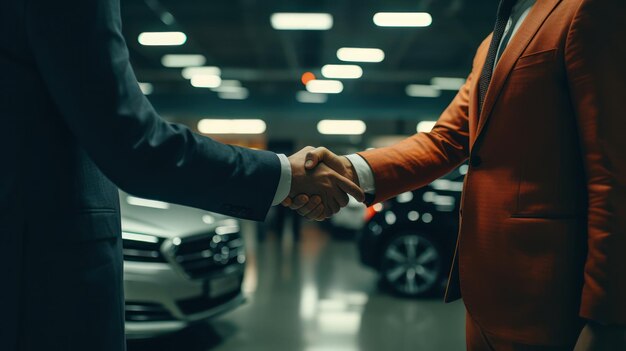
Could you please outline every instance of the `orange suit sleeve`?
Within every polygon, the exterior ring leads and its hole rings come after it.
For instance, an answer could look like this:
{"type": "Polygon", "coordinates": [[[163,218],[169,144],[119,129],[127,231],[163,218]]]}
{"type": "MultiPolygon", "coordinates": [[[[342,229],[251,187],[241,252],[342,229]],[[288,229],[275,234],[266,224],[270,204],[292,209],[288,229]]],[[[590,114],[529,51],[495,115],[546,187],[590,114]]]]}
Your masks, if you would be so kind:
{"type": "Polygon", "coordinates": [[[466,160],[469,156],[469,102],[470,90],[475,74],[472,73],[451,103],[440,117],[432,131],[428,133],[418,133],[392,146],[360,152],[359,155],[364,158],[373,171],[376,191],[374,202],[384,201],[401,193],[419,188],[444,175],[466,160]]]}
{"type": "Polygon", "coordinates": [[[586,172],[588,197],[588,252],[584,270],[580,316],[604,324],[626,325],[626,116],[624,112],[624,101],[626,95],[626,31],[623,22],[626,11],[626,2],[610,0],[586,0],[581,3],[568,34],[565,53],[567,74],[579,131],[586,172]]]}

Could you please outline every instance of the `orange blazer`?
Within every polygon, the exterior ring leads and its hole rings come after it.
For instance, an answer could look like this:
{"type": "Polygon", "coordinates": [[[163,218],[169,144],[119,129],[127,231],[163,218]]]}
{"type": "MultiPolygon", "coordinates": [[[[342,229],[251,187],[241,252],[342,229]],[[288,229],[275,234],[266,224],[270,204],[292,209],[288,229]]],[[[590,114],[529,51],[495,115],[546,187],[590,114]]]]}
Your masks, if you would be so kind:
{"type": "Polygon", "coordinates": [[[446,295],[447,302],[462,297],[469,313],[489,334],[527,344],[566,344],[575,339],[585,318],[608,324],[626,324],[626,116],[624,109],[626,96],[626,0],[539,0],[504,52],[495,70],[482,112],[478,114],[478,80],[485,61],[491,37],[487,38],[479,48],[466,83],[430,133],[417,134],[393,146],[359,153],[372,167],[375,177],[377,202],[429,183],[469,159],[470,169],[466,177],[461,208],[461,223],[454,262],[446,295]]]}

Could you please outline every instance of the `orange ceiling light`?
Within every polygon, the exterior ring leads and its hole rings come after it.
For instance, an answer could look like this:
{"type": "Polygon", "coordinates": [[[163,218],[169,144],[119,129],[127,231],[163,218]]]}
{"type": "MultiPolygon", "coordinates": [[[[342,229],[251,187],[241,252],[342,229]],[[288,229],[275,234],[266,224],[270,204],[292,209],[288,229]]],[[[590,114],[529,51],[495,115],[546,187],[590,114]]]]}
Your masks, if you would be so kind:
{"type": "Polygon", "coordinates": [[[309,82],[316,79],[316,76],[311,72],[306,72],[302,75],[301,79],[302,83],[306,86],[309,82]]]}

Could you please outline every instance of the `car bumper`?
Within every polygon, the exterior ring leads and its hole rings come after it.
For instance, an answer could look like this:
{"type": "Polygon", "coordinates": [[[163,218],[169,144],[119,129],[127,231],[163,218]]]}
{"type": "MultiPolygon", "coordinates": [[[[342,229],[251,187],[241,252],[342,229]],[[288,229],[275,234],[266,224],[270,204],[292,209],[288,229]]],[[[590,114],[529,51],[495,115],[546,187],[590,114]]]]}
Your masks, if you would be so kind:
{"type": "Polygon", "coordinates": [[[238,283],[231,289],[220,292],[219,296],[207,296],[207,288],[208,280],[192,280],[175,270],[170,264],[164,263],[125,262],[124,271],[124,282],[126,305],[126,333],[128,338],[144,338],[178,331],[193,323],[205,320],[234,309],[245,301],[241,293],[241,281],[243,274],[242,269],[232,269],[211,277],[211,279],[236,279],[238,283]],[[141,306],[149,306],[144,312],[141,306]]]}

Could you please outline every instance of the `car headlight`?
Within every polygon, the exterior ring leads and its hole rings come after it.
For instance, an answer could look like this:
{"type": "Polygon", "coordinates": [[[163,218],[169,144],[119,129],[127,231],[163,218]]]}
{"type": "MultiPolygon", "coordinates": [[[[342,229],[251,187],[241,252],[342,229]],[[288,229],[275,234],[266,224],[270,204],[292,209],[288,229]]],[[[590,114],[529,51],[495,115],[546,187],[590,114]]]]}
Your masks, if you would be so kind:
{"type": "Polygon", "coordinates": [[[165,239],[146,234],[123,231],[122,233],[123,245],[123,253],[125,261],[145,262],[166,262],[166,261],[162,254],[160,249],[162,244],[165,239]]]}

